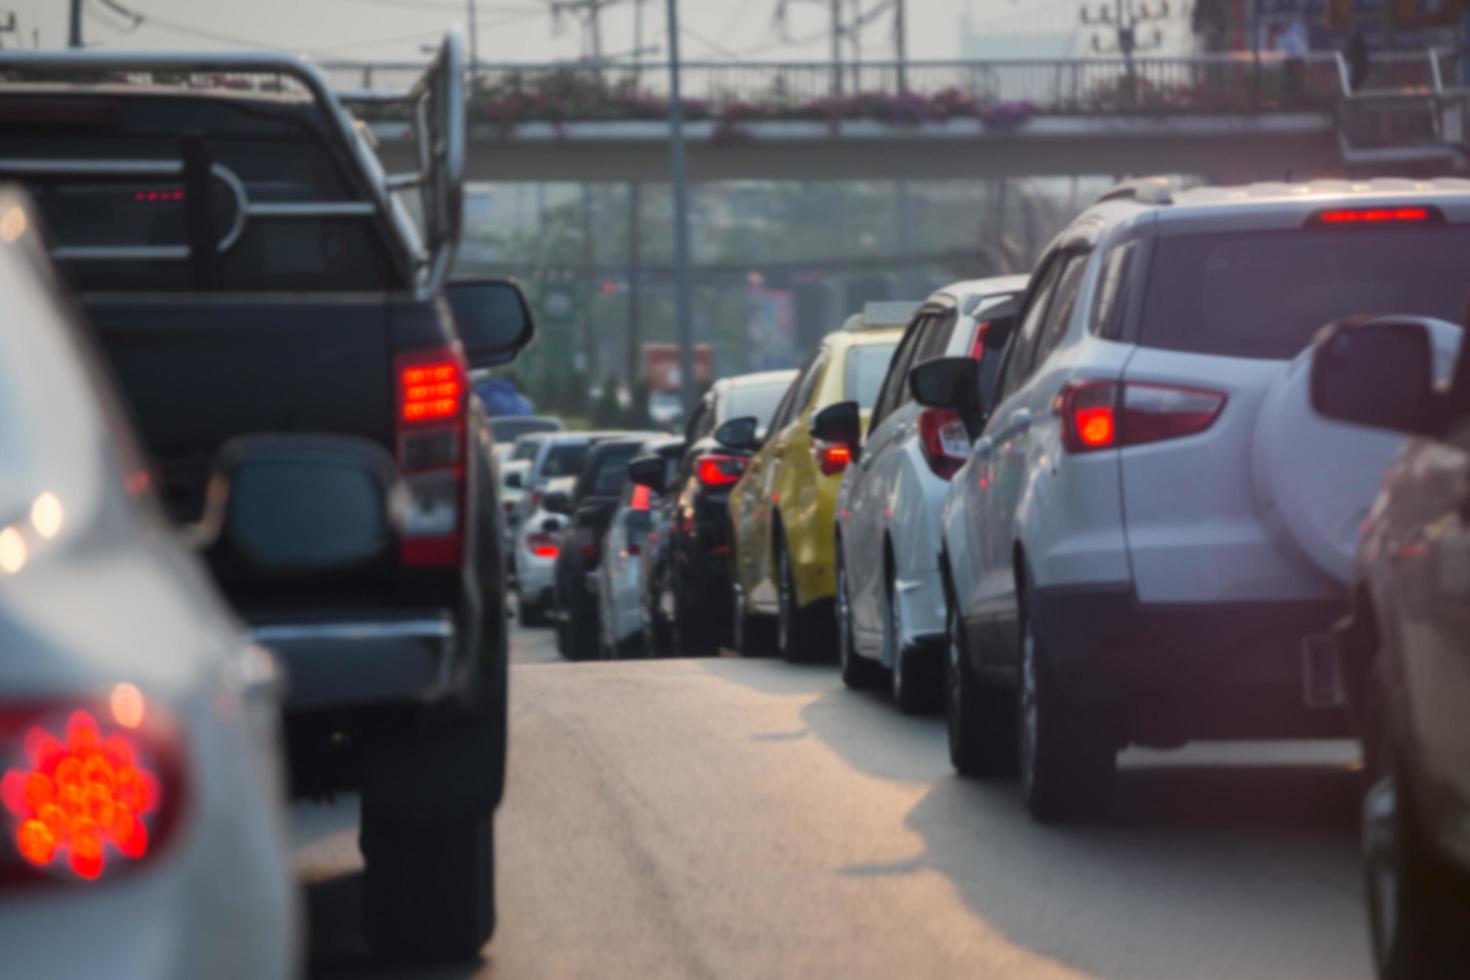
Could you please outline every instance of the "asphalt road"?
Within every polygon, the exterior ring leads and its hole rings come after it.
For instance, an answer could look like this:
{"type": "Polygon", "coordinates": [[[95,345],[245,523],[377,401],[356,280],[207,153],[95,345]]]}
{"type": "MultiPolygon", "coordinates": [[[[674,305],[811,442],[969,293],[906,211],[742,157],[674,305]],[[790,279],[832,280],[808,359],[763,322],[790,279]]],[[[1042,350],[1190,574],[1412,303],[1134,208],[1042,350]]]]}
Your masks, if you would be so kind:
{"type": "Polygon", "coordinates": [[[354,801],[297,810],[298,868],[308,883],[313,976],[466,978],[817,977],[1111,977],[1132,980],[1346,980],[1370,976],[1353,825],[1356,752],[1347,742],[1193,746],[1175,753],[1127,752],[1114,812],[1095,826],[1045,829],[1031,824],[1012,787],[959,780],[949,768],[941,718],[906,719],[880,696],[845,691],[834,669],[732,659],[578,664],[560,663],[545,630],[515,636],[510,782],[498,824],[500,928],[480,963],[415,972],[374,964],[365,952],[356,921],[359,884],[354,801]]]}

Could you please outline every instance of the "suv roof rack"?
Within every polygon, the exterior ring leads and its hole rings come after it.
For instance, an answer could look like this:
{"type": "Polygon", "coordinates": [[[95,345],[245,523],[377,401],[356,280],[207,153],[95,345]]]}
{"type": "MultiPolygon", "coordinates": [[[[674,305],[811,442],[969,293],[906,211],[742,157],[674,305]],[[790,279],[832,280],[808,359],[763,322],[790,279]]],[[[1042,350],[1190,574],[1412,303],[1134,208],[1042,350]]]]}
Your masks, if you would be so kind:
{"type": "MultiPolygon", "coordinates": [[[[417,147],[417,171],[387,175],[343,103],[366,100],[339,97],[317,65],[294,55],[263,52],[0,51],[0,89],[19,83],[48,83],[78,86],[136,86],[139,92],[174,89],[184,94],[222,93],[240,96],[240,76],[264,77],[254,90],[277,97],[287,80],[300,86],[322,112],[328,132],[355,161],[368,182],[370,201],[252,202],[235,173],[217,163],[195,177],[222,183],[237,203],[235,219],[227,233],[212,246],[220,254],[236,245],[250,220],[319,220],[323,218],[373,218],[379,215],[398,228],[423,288],[435,292],[447,277],[460,236],[466,147],[463,41],[451,31],[423,76],[406,94],[388,100],[407,104],[417,147]],[[421,237],[408,211],[393,199],[396,192],[418,188],[424,229],[421,237]]],[[[181,146],[179,158],[111,160],[90,158],[22,159],[0,155],[0,178],[32,176],[178,177],[189,181],[193,168],[181,146]]],[[[63,247],[52,251],[57,259],[78,261],[189,260],[210,244],[194,242],[183,245],[108,245],[63,247]]]]}
{"type": "Polygon", "coordinates": [[[1100,203],[1112,200],[1134,200],[1141,204],[1158,205],[1168,205],[1173,203],[1173,188],[1169,179],[1161,176],[1154,176],[1127,180],[1115,186],[1099,197],[1095,203],[1100,203]]]}

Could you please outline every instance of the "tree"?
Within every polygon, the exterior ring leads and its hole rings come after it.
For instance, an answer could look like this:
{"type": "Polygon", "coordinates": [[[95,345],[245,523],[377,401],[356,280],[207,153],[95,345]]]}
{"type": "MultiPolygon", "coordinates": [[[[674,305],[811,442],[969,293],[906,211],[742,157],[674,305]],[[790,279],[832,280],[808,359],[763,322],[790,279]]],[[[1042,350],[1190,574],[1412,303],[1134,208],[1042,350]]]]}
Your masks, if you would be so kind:
{"type": "Polygon", "coordinates": [[[647,379],[640,377],[632,386],[630,402],[624,416],[623,423],[624,427],[631,430],[644,430],[654,428],[648,407],[649,391],[647,379]]]}

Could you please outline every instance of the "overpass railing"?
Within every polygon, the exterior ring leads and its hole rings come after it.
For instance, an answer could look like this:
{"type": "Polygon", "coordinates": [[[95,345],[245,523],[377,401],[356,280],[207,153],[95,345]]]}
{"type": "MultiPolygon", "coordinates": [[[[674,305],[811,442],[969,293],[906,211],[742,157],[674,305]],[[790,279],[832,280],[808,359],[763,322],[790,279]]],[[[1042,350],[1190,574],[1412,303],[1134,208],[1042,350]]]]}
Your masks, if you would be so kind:
{"type": "MultiPolygon", "coordinates": [[[[680,70],[686,117],[737,124],[745,121],[801,119],[837,122],[848,119],[878,119],[900,124],[965,117],[999,125],[1038,114],[1199,114],[1274,111],[1331,111],[1343,95],[1342,58],[1334,52],[1315,52],[1295,60],[1275,53],[1045,60],[866,62],[861,64],[688,62],[680,70]]],[[[474,70],[470,101],[471,116],[506,123],[667,118],[668,69],[666,65],[572,62],[536,64],[478,64],[474,70]]],[[[341,89],[396,91],[422,69],[416,64],[329,62],[322,66],[341,89]]]]}

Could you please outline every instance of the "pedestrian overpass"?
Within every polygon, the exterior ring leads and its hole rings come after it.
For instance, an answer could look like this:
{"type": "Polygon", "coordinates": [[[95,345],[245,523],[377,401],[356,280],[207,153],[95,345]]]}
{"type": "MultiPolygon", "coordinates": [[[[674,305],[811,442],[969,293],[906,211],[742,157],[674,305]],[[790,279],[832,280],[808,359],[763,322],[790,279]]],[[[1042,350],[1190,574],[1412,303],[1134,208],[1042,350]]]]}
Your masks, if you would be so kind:
{"type": "MultiPolygon", "coordinates": [[[[1273,54],[1143,58],[831,64],[689,63],[680,72],[690,177],[695,181],[941,179],[1187,173],[1228,181],[1392,172],[1443,173],[1465,169],[1465,121],[1470,91],[1446,82],[1456,76],[1455,55],[1434,51],[1387,53],[1373,58],[1365,84],[1351,91],[1348,66],[1338,52],[1317,52],[1297,61],[1273,54]]],[[[571,64],[477,65],[469,105],[468,178],[475,181],[657,182],[668,179],[668,67],[571,64]]],[[[409,125],[373,98],[406,87],[422,65],[333,63],[324,66],[335,84],[357,101],[389,170],[413,170],[415,146],[409,125]]]]}

